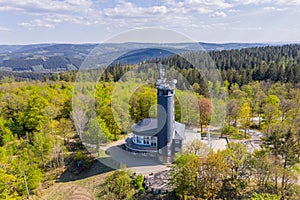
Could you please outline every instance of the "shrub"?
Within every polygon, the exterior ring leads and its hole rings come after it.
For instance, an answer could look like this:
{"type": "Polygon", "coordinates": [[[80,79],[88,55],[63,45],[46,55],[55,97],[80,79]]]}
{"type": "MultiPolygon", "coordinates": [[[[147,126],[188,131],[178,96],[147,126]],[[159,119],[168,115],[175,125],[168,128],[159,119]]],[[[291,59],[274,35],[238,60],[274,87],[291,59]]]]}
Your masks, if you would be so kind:
{"type": "Polygon", "coordinates": [[[223,135],[224,134],[227,135],[238,134],[239,133],[239,129],[233,126],[224,125],[221,131],[223,135]]]}
{"type": "Polygon", "coordinates": [[[136,189],[140,189],[144,187],[142,187],[144,182],[144,177],[140,174],[138,175],[137,176],[133,181],[133,184],[136,189]]]}

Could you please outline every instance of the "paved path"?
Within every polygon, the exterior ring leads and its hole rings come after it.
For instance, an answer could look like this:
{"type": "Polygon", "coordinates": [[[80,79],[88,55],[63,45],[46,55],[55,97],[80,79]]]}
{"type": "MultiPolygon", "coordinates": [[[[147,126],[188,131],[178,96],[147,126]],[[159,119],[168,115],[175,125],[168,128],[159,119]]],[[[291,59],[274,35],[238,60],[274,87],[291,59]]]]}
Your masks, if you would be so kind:
{"type": "MultiPolygon", "coordinates": [[[[162,164],[154,158],[136,156],[120,148],[119,146],[125,143],[125,140],[120,140],[115,142],[111,143],[104,147],[101,147],[102,150],[106,152],[106,155],[98,159],[102,163],[112,168],[116,169],[120,168],[120,164],[124,164],[127,168],[131,168],[136,172],[144,175],[148,175],[151,173],[155,173],[163,171],[169,168],[167,165],[162,164]]],[[[211,144],[213,149],[216,151],[219,150],[225,150],[227,143],[225,139],[212,138],[211,144]]],[[[207,140],[201,140],[201,135],[193,130],[186,130],[186,138],[185,143],[187,144],[195,139],[199,139],[203,142],[209,145],[207,140]]],[[[252,137],[256,140],[260,140],[261,133],[256,131],[251,130],[252,137]]],[[[253,143],[250,148],[257,149],[259,144],[253,143]]],[[[240,140],[236,142],[241,142],[240,140]]]]}
{"type": "MultiPolygon", "coordinates": [[[[120,148],[119,146],[125,143],[125,140],[119,140],[119,141],[111,143],[106,146],[100,148],[107,154],[104,156],[97,159],[104,164],[114,169],[120,168],[120,164],[125,164],[127,168],[131,168],[137,173],[147,176],[152,173],[156,173],[164,171],[168,169],[168,165],[163,164],[154,158],[136,156],[120,148]]],[[[223,150],[226,146],[226,141],[223,139],[220,139],[212,141],[214,150],[223,150]]],[[[186,141],[188,142],[194,139],[201,139],[201,135],[192,131],[187,131],[186,136],[186,141]]],[[[201,140],[204,142],[206,141],[201,140]]]]}
{"type": "Polygon", "coordinates": [[[196,132],[198,130],[191,130],[187,129],[185,133],[186,138],[184,142],[185,145],[189,145],[193,140],[200,140],[205,144],[209,146],[211,145],[211,147],[214,151],[223,150],[226,148],[227,143],[225,139],[224,138],[212,137],[211,138],[211,143],[210,145],[207,137],[204,138],[206,139],[201,138],[201,134],[196,132]]]}
{"type": "Polygon", "coordinates": [[[105,147],[100,148],[106,152],[107,156],[99,158],[98,160],[104,164],[110,167],[115,169],[120,168],[120,164],[125,164],[127,168],[133,169],[136,173],[141,174],[147,176],[152,173],[155,173],[163,171],[168,169],[168,166],[160,163],[160,162],[153,158],[143,157],[138,156],[140,157],[135,156],[128,152],[120,148],[119,145],[123,144],[126,142],[123,140],[112,143],[105,147]]]}

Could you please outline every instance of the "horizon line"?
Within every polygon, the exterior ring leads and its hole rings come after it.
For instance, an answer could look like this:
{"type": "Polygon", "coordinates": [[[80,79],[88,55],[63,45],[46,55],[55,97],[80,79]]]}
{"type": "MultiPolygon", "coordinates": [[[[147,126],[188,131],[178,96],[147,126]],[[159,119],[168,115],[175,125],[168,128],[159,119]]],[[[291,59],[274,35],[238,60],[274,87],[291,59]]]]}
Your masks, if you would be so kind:
{"type": "Polygon", "coordinates": [[[264,42],[254,42],[240,41],[236,41],[216,42],[196,41],[195,42],[191,41],[170,42],[165,42],[145,41],[126,41],[122,42],[81,42],[83,43],[75,42],[46,42],[34,43],[36,42],[30,43],[10,43],[6,44],[4,43],[0,43],[0,46],[18,46],[37,45],[59,45],[57,44],[66,45],[86,45],[113,44],[128,44],[132,43],[141,44],[191,44],[195,43],[212,44],[217,44],[221,45],[230,44],[273,44],[281,45],[288,44],[300,44],[300,41],[284,41],[272,42],[268,41],[264,42]]]}

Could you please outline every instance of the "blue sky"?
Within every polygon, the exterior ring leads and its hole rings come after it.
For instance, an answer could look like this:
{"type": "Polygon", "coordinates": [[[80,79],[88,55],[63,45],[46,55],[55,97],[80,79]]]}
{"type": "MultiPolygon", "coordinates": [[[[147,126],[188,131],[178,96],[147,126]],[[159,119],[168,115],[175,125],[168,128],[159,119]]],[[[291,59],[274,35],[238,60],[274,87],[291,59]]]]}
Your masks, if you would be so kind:
{"type": "Polygon", "coordinates": [[[143,28],[147,27],[168,29],[176,31],[198,41],[223,43],[230,42],[300,42],[300,0],[155,0],[114,0],[0,0],[0,44],[58,43],[98,43],[106,40],[113,36],[132,29],[143,28]]]}

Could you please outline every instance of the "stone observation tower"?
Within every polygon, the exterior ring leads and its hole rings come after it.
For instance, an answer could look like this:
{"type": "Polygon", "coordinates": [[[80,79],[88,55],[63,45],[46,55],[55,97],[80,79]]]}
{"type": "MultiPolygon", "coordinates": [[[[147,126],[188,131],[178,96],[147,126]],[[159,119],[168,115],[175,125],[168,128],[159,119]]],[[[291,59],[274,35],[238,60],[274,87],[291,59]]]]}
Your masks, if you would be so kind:
{"type": "Polygon", "coordinates": [[[176,80],[167,81],[165,77],[165,72],[160,63],[160,77],[157,81],[157,118],[146,118],[136,124],[132,128],[132,137],[127,139],[126,144],[126,148],[129,150],[146,155],[147,153],[153,155],[162,162],[172,162],[176,153],[180,151],[184,138],[185,125],[175,121],[174,101],[175,89],[176,80]]]}
{"type": "Polygon", "coordinates": [[[172,157],[172,140],[175,134],[175,122],[174,103],[175,85],[177,81],[175,79],[167,82],[165,76],[165,72],[160,65],[160,78],[157,82],[157,115],[158,131],[157,135],[159,139],[158,142],[158,155],[161,160],[168,160],[168,157],[172,157]]]}

